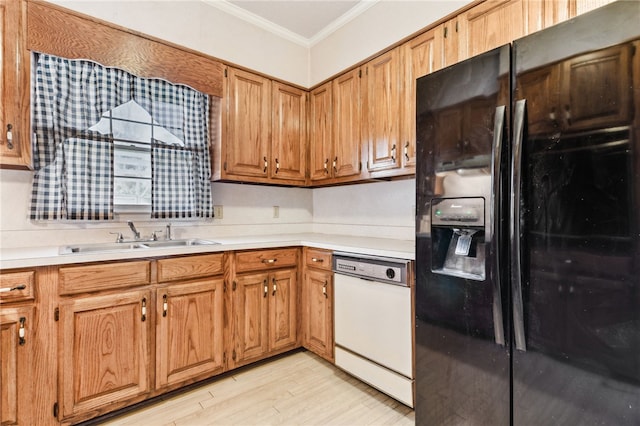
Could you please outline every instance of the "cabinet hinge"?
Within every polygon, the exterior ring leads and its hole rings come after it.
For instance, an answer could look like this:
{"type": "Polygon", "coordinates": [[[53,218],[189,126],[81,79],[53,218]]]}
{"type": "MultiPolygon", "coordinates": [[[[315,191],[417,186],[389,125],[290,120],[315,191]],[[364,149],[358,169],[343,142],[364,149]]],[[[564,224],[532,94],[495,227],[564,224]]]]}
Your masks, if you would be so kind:
{"type": "Polygon", "coordinates": [[[59,309],[57,306],[54,311],[54,319],[55,321],[59,321],[59,309]]]}
{"type": "Polygon", "coordinates": [[[455,30],[457,34],[458,31],[458,22],[456,21],[455,26],[455,30]]]}
{"type": "MultiPolygon", "coordinates": [[[[362,162],[360,162],[359,165],[359,171],[362,171],[362,162]]],[[[368,161],[367,163],[367,170],[368,168],[368,161]]]]}
{"type": "Polygon", "coordinates": [[[444,29],[444,38],[447,38],[448,34],[448,27],[445,26],[444,29]]]}
{"type": "Polygon", "coordinates": [[[232,352],[232,358],[234,362],[236,359],[236,353],[235,348],[232,352]]]}
{"type": "Polygon", "coordinates": [[[362,76],[362,71],[360,68],[359,73],[359,78],[363,77],[362,76]]]}
{"type": "Polygon", "coordinates": [[[227,74],[227,68],[225,68],[224,71],[224,77],[225,77],[229,76],[227,74]]]}
{"type": "Polygon", "coordinates": [[[237,282],[234,280],[232,284],[232,290],[235,291],[237,287],[237,282]]]}
{"type": "Polygon", "coordinates": [[[227,282],[225,279],[223,282],[223,292],[227,293],[226,292],[227,288],[227,282]]]}
{"type": "Polygon", "coordinates": [[[227,360],[227,357],[226,350],[223,354],[223,364],[226,364],[227,360]]]}
{"type": "Polygon", "coordinates": [[[54,418],[58,418],[59,411],[59,407],[58,402],[55,402],[53,405],[53,414],[54,418]]]}

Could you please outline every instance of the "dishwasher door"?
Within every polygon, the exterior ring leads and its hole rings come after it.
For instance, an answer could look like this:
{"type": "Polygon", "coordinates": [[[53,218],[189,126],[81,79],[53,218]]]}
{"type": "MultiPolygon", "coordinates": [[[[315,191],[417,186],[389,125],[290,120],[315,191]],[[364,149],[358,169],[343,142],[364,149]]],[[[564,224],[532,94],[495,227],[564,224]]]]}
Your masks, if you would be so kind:
{"type": "Polygon", "coordinates": [[[334,280],[334,310],[335,344],[353,353],[411,379],[413,378],[412,355],[412,320],[411,291],[410,287],[366,280],[351,276],[336,273],[334,280]]]}

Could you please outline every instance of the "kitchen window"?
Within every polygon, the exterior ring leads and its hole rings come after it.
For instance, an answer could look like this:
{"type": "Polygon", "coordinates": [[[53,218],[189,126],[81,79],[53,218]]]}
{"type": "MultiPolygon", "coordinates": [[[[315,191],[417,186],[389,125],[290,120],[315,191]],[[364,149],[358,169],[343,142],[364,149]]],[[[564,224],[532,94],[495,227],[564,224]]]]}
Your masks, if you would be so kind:
{"type": "Polygon", "coordinates": [[[220,100],[183,85],[172,84],[164,80],[140,78],[124,71],[84,60],[71,60],[43,54],[33,54],[32,115],[34,165],[35,171],[32,196],[31,219],[110,220],[117,212],[146,211],[154,218],[201,218],[212,217],[209,146],[210,108],[217,108],[220,100]]]}

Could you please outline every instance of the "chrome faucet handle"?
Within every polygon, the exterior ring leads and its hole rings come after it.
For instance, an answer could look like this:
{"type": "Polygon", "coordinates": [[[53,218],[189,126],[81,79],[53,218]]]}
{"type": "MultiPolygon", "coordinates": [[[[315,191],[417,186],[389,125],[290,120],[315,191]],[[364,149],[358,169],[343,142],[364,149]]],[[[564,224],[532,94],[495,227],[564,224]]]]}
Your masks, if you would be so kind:
{"type": "Polygon", "coordinates": [[[122,243],[124,240],[123,234],[119,232],[108,232],[111,234],[117,235],[115,243],[122,243]]]}

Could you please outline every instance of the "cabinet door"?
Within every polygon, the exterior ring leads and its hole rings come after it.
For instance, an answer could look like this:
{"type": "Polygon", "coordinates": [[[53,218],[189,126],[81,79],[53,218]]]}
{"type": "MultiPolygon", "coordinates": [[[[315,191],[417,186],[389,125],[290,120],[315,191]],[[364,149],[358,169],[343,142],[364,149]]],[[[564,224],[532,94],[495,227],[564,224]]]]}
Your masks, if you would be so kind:
{"type": "Polygon", "coordinates": [[[360,89],[360,69],[356,69],[336,78],[333,82],[333,107],[334,155],[332,162],[334,177],[339,178],[359,176],[361,172],[361,159],[362,148],[360,128],[361,128],[360,89]]]}
{"type": "Polygon", "coordinates": [[[237,364],[241,364],[248,360],[259,358],[268,352],[269,348],[268,335],[268,321],[267,316],[269,303],[269,273],[264,273],[238,275],[233,283],[233,319],[235,326],[235,332],[233,337],[234,347],[233,361],[237,364]]]}
{"type": "Polygon", "coordinates": [[[25,2],[14,0],[0,0],[0,36],[2,76],[0,80],[0,166],[16,168],[31,168],[31,153],[30,140],[28,136],[29,108],[29,63],[28,53],[24,47],[25,43],[24,30],[26,23],[25,2]]]}
{"type": "Polygon", "coordinates": [[[297,300],[298,294],[297,290],[296,269],[287,269],[270,273],[270,291],[271,295],[269,305],[269,324],[270,350],[275,351],[289,347],[294,347],[297,342],[297,300]]]}
{"type": "Polygon", "coordinates": [[[262,177],[266,178],[271,154],[269,150],[270,145],[271,103],[271,84],[270,80],[254,74],[229,67],[227,71],[226,93],[227,111],[225,131],[223,135],[222,154],[225,159],[224,169],[228,175],[262,177]]]}
{"type": "Polygon", "coordinates": [[[403,127],[401,139],[402,151],[401,149],[402,167],[415,167],[416,161],[416,80],[421,77],[434,71],[441,66],[442,56],[442,39],[437,37],[437,30],[430,30],[402,45],[402,61],[404,65],[402,115],[403,119],[403,127]]]}
{"type": "Polygon", "coordinates": [[[188,283],[179,283],[158,288],[156,315],[157,320],[156,357],[156,387],[175,384],[199,377],[203,378],[223,370],[223,278],[210,278],[188,283]]]}
{"type": "Polygon", "coordinates": [[[467,40],[463,37],[461,38],[459,33],[460,27],[458,20],[458,16],[441,24],[434,29],[436,35],[436,39],[442,40],[441,44],[442,48],[435,62],[436,70],[442,68],[452,65],[466,58],[464,56],[467,47],[462,43],[467,40]]]}
{"type": "Polygon", "coordinates": [[[332,170],[331,166],[334,152],[332,132],[332,83],[328,82],[310,92],[309,146],[310,158],[309,164],[310,174],[310,179],[312,183],[323,181],[332,177],[332,170]]]}
{"type": "Polygon", "coordinates": [[[482,3],[458,16],[461,36],[466,40],[462,43],[467,46],[466,57],[471,57],[508,43],[527,34],[531,33],[542,28],[542,1],[513,0],[490,0],[482,3]]]}
{"type": "Polygon", "coordinates": [[[1,425],[28,424],[33,423],[30,419],[30,408],[34,402],[31,393],[34,374],[32,360],[33,348],[33,307],[7,308],[3,306],[0,316],[0,419],[1,425]]]}
{"type": "Polygon", "coordinates": [[[368,158],[367,167],[369,172],[397,168],[401,165],[400,156],[400,133],[401,129],[400,96],[401,91],[400,64],[400,49],[396,48],[370,61],[363,67],[365,75],[362,97],[363,111],[363,139],[368,147],[368,158]]]}
{"type": "Polygon", "coordinates": [[[150,317],[153,313],[150,290],[138,290],[106,295],[68,299],[60,302],[60,321],[61,343],[59,347],[62,416],[65,418],[90,411],[96,413],[108,411],[108,405],[144,394],[150,390],[149,379],[150,354],[149,343],[151,324],[150,317]]]}
{"type": "Polygon", "coordinates": [[[304,295],[304,300],[303,305],[305,310],[304,327],[304,346],[308,349],[328,360],[333,362],[333,314],[332,305],[333,295],[332,274],[331,272],[314,269],[308,269],[305,274],[303,287],[304,295]]]}
{"type": "Polygon", "coordinates": [[[567,129],[574,130],[603,128],[619,125],[626,125],[630,120],[633,100],[629,89],[632,85],[631,74],[631,44],[626,44],[579,56],[563,62],[563,68],[561,84],[561,118],[567,129]]]}
{"type": "Polygon", "coordinates": [[[277,82],[272,82],[272,98],[273,102],[272,123],[273,134],[271,151],[270,174],[271,179],[288,181],[293,183],[304,184],[306,172],[307,144],[307,96],[305,91],[277,82]]]}

